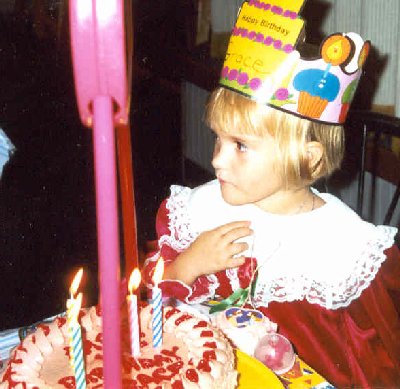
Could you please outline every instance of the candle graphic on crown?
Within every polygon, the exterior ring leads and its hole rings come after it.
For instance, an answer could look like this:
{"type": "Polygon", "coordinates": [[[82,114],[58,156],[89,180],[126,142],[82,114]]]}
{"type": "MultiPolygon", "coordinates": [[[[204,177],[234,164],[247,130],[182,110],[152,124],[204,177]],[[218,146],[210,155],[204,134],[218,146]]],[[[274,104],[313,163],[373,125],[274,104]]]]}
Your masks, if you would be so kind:
{"type": "Polygon", "coordinates": [[[67,322],[69,338],[69,357],[70,363],[74,371],[75,380],[77,389],[86,389],[86,381],[84,361],[82,342],[81,329],[78,319],[79,314],[82,302],[82,293],[79,293],[75,299],[75,295],[79,286],[83,273],[82,267],[76,274],[70,288],[70,297],[67,301],[67,322]]]}
{"type": "Polygon", "coordinates": [[[153,277],[153,281],[154,285],[152,289],[152,301],[153,315],[152,320],[153,342],[153,348],[162,347],[162,337],[163,325],[162,320],[163,316],[162,311],[162,292],[158,285],[162,279],[164,270],[164,262],[161,256],[157,262],[154,272],[153,277]]]}
{"type": "Polygon", "coordinates": [[[129,313],[130,336],[131,346],[131,353],[134,358],[139,357],[140,353],[140,333],[138,320],[138,316],[137,297],[134,293],[137,289],[141,281],[141,275],[139,269],[135,268],[131,274],[129,279],[128,286],[129,293],[127,297],[127,301],[129,313]]]}

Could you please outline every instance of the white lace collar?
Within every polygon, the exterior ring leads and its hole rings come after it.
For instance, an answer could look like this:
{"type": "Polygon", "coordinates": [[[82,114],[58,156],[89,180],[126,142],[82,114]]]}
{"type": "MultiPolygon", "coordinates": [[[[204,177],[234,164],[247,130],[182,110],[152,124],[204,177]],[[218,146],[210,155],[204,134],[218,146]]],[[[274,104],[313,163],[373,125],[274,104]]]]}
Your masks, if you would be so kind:
{"type": "MultiPolygon", "coordinates": [[[[212,181],[193,190],[178,186],[171,186],[171,196],[167,204],[170,214],[170,223],[171,235],[161,237],[160,242],[166,241],[175,249],[181,251],[188,247],[198,234],[227,222],[237,220],[251,220],[254,238],[248,242],[251,248],[246,254],[255,257],[261,266],[258,279],[254,301],[254,306],[267,305],[272,301],[291,301],[304,299],[330,309],[344,307],[360,296],[361,292],[371,283],[385,258],[383,251],[393,245],[397,229],[386,226],[375,226],[360,219],[354,212],[338,199],[332,195],[315,192],[326,201],[325,205],[311,212],[291,216],[268,214],[254,205],[232,206],[223,201],[217,181],[212,181]]],[[[233,288],[238,286],[236,271],[226,271],[233,288]]],[[[218,287],[216,277],[209,277],[214,289],[218,287]]]]}

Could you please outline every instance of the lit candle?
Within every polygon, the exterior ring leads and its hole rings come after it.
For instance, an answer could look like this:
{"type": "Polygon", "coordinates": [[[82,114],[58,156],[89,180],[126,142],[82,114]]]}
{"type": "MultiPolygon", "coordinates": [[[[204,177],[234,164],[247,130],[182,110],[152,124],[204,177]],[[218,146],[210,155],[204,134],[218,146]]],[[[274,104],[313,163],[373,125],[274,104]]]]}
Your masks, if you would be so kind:
{"type": "Polygon", "coordinates": [[[75,275],[69,289],[70,294],[70,298],[68,299],[67,300],[66,306],[67,310],[67,318],[72,308],[73,310],[73,305],[76,300],[75,301],[75,296],[80,284],[83,274],[83,268],[80,268],[75,275]]]}
{"type": "Polygon", "coordinates": [[[82,293],[79,293],[76,299],[73,299],[73,303],[70,308],[67,315],[68,322],[69,344],[70,348],[69,352],[70,358],[70,362],[73,368],[74,372],[75,380],[77,389],[86,389],[86,381],[84,361],[82,342],[81,329],[80,325],[78,322],[78,317],[82,301],[82,293]]]}
{"type": "Polygon", "coordinates": [[[138,287],[141,281],[141,275],[139,269],[135,268],[131,274],[128,285],[129,294],[127,297],[127,301],[129,313],[130,336],[131,344],[131,352],[133,357],[139,357],[140,353],[140,335],[138,318],[137,297],[134,293],[138,287]]]}
{"type": "Polygon", "coordinates": [[[162,344],[162,329],[163,325],[162,320],[162,294],[161,290],[158,286],[158,283],[162,280],[164,268],[164,263],[162,258],[160,257],[157,263],[154,271],[153,278],[154,285],[152,289],[152,301],[153,315],[152,319],[153,341],[153,348],[160,347],[162,344]]]}

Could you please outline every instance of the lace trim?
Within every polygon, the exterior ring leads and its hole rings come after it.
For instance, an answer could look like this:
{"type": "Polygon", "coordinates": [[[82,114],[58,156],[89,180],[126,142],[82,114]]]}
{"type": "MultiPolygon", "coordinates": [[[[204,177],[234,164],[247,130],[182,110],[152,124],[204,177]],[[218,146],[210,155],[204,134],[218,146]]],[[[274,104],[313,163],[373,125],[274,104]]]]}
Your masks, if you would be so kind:
{"type": "MultiPolygon", "coordinates": [[[[192,242],[196,239],[199,233],[194,233],[190,227],[190,221],[187,206],[192,190],[190,188],[176,185],[171,185],[171,194],[167,202],[166,207],[169,212],[169,219],[168,226],[170,231],[170,235],[163,235],[160,237],[158,242],[160,248],[164,244],[166,244],[175,250],[181,252],[188,248],[192,242]]],[[[215,275],[208,275],[206,278],[208,282],[208,288],[207,293],[197,297],[192,298],[193,289],[181,281],[176,281],[186,288],[190,289],[191,293],[187,298],[186,302],[191,304],[196,303],[200,303],[207,299],[212,299],[215,295],[215,291],[219,286],[219,281],[215,275]]],[[[153,257],[157,257],[156,253],[153,257]]]]}
{"type": "Polygon", "coordinates": [[[190,188],[174,185],[171,188],[171,195],[167,202],[166,206],[169,212],[169,221],[168,225],[171,233],[170,235],[164,235],[159,238],[159,248],[165,243],[175,250],[180,252],[188,248],[193,241],[197,238],[198,234],[193,233],[190,228],[190,224],[187,206],[191,190],[190,188]]]}
{"type": "Polygon", "coordinates": [[[231,288],[234,291],[240,288],[240,283],[237,271],[237,269],[227,269],[226,272],[226,276],[228,277],[231,288]]]}
{"type": "Polygon", "coordinates": [[[208,283],[208,288],[207,293],[206,293],[192,299],[190,295],[187,300],[189,300],[190,304],[196,304],[201,303],[207,300],[212,299],[215,297],[215,292],[216,290],[219,286],[220,285],[218,280],[216,276],[212,274],[207,276],[206,276],[208,283]]]}
{"type": "Polygon", "coordinates": [[[320,283],[301,275],[293,278],[284,277],[273,280],[271,284],[258,284],[255,295],[252,302],[255,307],[266,306],[272,301],[281,302],[287,302],[306,299],[310,303],[319,305],[328,309],[337,309],[347,307],[350,303],[358,298],[364,290],[368,287],[375,277],[386,257],[384,250],[390,247],[394,244],[394,238],[398,230],[388,226],[377,226],[376,240],[370,243],[359,260],[358,260],[352,273],[347,279],[337,284],[331,285],[324,283],[320,283]]]}

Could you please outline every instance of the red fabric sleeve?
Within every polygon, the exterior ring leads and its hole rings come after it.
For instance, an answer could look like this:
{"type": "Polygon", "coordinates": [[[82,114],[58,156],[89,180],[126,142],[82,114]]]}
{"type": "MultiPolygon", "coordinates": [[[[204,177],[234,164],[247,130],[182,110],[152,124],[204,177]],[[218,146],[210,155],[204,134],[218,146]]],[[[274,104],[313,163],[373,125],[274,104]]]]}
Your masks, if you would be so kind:
{"type": "MultiPolygon", "coordinates": [[[[174,280],[163,280],[159,285],[163,292],[163,297],[173,297],[185,302],[190,302],[193,300],[208,296],[210,288],[210,283],[206,277],[202,276],[195,281],[191,287],[180,281],[174,280]]],[[[147,285],[151,288],[152,282],[152,277],[157,260],[159,256],[163,257],[166,266],[178,256],[179,252],[172,248],[164,241],[161,246],[158,246],[158,251],[150,253],[142,271],[142,275],[147,285]]],[[[156,222],[156,231],[159,240],[162,236],[171,236],[171,232],[169,228],[169,212],[166,205],[168,200],[166,198],[161,204],[157,213],[156,222]]]]}
{"type": "Polygon", "coordinates": [[[358,299],[354,301],[346,308],[334,310],[328,310],[317,305],[302,301],[280,303],[272,302],[267,309],[262,309],[267,316],[278,324],[279,331],[288,337],[294,345],[298,354],[330,382],[339,388],[400,388],[400,316],[392,292],[400,292],[400,257],[398,248],[394,247],[386,251],[388,256],[371,285],[366,289],[358,299]]]}

